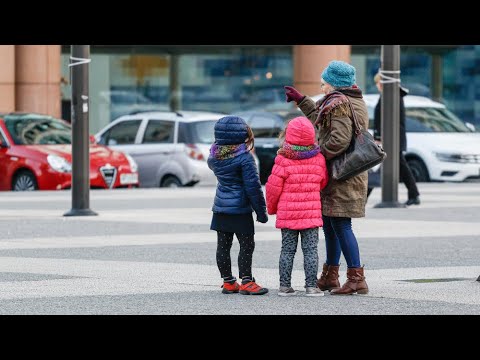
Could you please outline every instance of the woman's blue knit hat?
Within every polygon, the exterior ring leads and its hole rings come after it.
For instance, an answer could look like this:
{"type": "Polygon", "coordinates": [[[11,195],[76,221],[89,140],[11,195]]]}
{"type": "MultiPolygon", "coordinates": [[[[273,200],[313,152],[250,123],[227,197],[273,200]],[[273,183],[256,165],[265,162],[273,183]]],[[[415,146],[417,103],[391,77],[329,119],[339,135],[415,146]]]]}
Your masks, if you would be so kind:
{"type": "Polygon", "coordinates": [[[355,68],[351,65],[345,62],[341,61],[331,61],[322,73],[323,80],[334,87],[350,87],[356,83],[356,72],[355,68]]]}

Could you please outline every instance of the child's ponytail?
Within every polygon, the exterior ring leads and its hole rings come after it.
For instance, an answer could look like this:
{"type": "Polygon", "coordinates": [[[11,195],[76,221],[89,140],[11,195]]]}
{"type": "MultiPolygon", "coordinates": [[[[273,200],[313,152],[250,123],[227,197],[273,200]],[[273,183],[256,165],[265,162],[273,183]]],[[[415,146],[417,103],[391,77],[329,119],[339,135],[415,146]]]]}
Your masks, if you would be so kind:
{"type": "Polygon", "coordinates": [[[245,141],[247,148],[249,151],[253,150],[254,146],[254,135],[252,130],[247,124],[247,137],[245,141]]]}

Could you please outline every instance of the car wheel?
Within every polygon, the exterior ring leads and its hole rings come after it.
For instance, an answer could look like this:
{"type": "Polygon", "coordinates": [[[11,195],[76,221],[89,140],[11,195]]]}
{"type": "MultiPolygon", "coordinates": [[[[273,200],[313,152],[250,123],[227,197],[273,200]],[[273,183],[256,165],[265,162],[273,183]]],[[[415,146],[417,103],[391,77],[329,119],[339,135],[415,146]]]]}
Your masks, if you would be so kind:
{"type": "Polygon", "coordinates": [[[181,187],[182,185],[180,181],[177,177],[173,176],[167,176],[162,182],[161,187],[167,187],[174,188],[181,187]]]}
{"type": "Polygon", "coordinates": [[[428,182],[429,180],[429,176],[428,171],[425,165],[422,160],[418,159],[409,159],[408,161],[407,159],[408,166],[409,166],[416,181],[417,182],[428,182]]]}
{"type": "Polygon", "coordinates": [[[16,174],[12,184],[12,190],[15,191],[31,191],[38,190],[38,185],[35,177],[34,174],[29,171],[25,170],[23,170],[16,174]]]}

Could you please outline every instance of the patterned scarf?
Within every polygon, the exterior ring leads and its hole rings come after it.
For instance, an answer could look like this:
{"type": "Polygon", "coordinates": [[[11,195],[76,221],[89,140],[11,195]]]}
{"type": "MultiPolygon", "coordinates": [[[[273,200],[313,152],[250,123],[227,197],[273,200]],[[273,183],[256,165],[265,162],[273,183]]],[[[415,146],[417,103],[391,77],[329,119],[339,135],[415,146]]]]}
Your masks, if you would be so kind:
{"type": "Polygon", "coordinates": [[[327,115],[332,112],[332,110],[336,108],[341,104],[347,104],[348,100],[345,95],[337,91],[333,91],[324,97],[318,105],[317,109],[318,109],[319,113],[314,125],[318,125],[322,122],[322,126],[329,126],[329,124],[325,124],[325,120],[327,119],[327,115]]]}
{"type": "Polygon", "coordinates": [[[230,159],[250,151],[245,143],[240,144],[236,145],[219,145],[215,143],[210,147],[210,156],[211,156],[219,160],[223,160],[230,159]]]}
{"type": "Polygon", "coordinates": [[[277,152],[278,155],[281,155],[287,158],[297,160],[307,159],[316,156],[320,151],[319,145],[315,145],[303,146],[290,144],[285,141],[283,145],[277,152]]]}
{"type": "MultiPolygon", "coordinates": [[[[324,96],[323,98],[317,106],[317,109],[319,113],[314,125],[317,126],[321,124],[324,127],[330,127],[330,120],[328,115],[336,110],[339,112],[345,111],[341,105],[343,104],[347,105],[348,103],[347,95],[351,97],[359,98],[363,97],[361,89],[354,85],[352,87],[340,88],[324,96]]],[[[348,116],[348,112],[344,114],[348,116]]]]}

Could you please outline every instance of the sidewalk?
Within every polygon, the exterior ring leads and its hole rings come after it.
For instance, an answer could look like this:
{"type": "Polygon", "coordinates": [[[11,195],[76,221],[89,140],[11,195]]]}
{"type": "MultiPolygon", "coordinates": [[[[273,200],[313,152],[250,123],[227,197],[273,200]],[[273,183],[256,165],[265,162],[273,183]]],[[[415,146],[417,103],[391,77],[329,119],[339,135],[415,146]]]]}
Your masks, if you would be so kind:
{"type": "MultiPolygon", "coordinates": [[[[280,250],[280,231],[274,228],[274,217],[266,224],[257,224],[254,275],[260,284],[270,288],[270,294],[263,296],[222,295],[220,287],[221,283],[215,261],[216,236],[209,228],[214,188],[91,191],[91,209],[99,213],[98,217],[65,218],[61,215],[71,208],[71,192],[42,192],[26,194],[0,193],[0,294],[0,314],[359,314],[480,314],[480,282],[475,281],[480,274],[480,225],[478,221],[480,206],[480,183],[454,184],[420,184],[422,205],[403,209],[374,209],[373,205],[380,201],[380,189],[375,189],[369,200],[366,219],[353,219],[354,230],[358,239],[370,293],[364,296],[310,298],[303,296],[303,265],[301,249],[297,250],[293,275],[293,286],[301,292],[297,297],[281,298],[276,295],[278,284],[278,258],[280,250]]],[[[321,264],[324,259],[323,235],[320,231],[319,255],[321,264]]],[[[231,262],[235,265],[239,244],[234,243],[231,262]]],[[[406,199],[404,187],[400,184],[399,200],[406,199]]],[[[345,281],[345,264],[341,263],[341,281],[345,281]]]]}

